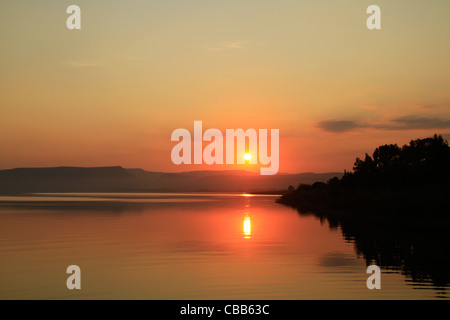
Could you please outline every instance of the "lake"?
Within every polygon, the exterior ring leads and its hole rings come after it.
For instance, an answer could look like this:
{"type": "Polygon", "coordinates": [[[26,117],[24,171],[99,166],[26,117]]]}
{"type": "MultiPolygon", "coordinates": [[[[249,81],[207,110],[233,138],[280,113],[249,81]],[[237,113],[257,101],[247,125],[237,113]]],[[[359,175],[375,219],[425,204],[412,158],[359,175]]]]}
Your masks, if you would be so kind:
{"type": "MultiPolygon", "coordinates": [[[[275,203],[276,195],[263,195],[203,193],[192,194],[156,193],[130,194],[71,193],[67,194],[38,194],[19,196],[0,196],[0,299],[422,299],[449,298],[446,274],[440,284],[433,280],[433,270],[418,270],[424,274],[422,278],[404,268],[401,262],[382,265],[381,290],[369,290],[366,286],[367,251],[359,245],[358,236],[348,236],[349,231],[342,227],[311,215],[301,215],[294,209],[275,203]],[[81,269],[81,290],[68,290],[66,286],[66,270],[69,265],[78,265],[81,269]]],[[[388,248],[391,243],[383,243],[388,248]]]]}

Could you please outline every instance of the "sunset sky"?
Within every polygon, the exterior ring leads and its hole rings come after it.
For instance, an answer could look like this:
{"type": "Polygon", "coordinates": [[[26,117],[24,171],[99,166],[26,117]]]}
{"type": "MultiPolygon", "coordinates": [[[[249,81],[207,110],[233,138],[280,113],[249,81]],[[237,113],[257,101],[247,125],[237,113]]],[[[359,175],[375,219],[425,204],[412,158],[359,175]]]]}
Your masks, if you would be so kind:
{"type": "Polygon", "coordinates": [[[450,0],[399,0],[393,1],[371,0],[308,1],[298,0],[257,1],[247,0],[84,1],[31,1],[1,0],[0,6],[0,168],[55,166],[103,166],[120,165],[127,168],[141,168],[152,171],[185,171],[209,169],[255,169],[245,165],[235,166],[173,165],[169,154],[175,143],[170,141],[171,132],[179,127],[193,131],[194,120],[202,120],[204,129],[280,129],[280,172],[324,172],[350,170],[355,158],[386,142],[402,144],[437,133],[450,140],[450,0]],[[82,15],[82,30],[69,31],[66,27],[66,8],[72,4],[80,5],[82,15]],[[381,6],[382,30],[368,30],[366,9],[371,3],[381,6]]]}

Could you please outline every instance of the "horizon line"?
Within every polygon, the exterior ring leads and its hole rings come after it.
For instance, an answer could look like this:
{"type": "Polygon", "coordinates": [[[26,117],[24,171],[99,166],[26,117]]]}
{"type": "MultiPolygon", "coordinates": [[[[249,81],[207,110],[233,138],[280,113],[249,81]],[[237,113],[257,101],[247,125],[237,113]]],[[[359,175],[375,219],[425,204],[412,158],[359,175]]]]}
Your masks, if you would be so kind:
{"type": "MultiPolygon", "coordinates": [[[[203,172],[215,172],[220,173],[233,172],[252,173],[250,174],[260,175],[256,172],[245,170],[234,169],[216,170],[212,169],[183,171],[150,171],[145,169],[139,168],[127,168],[120,165],[100,166],[73,166],[61,165],[59,166],[39,166],[21,167],[17,167],[0,169],[0,171],[4,171],[22,169],[44,169],[67,168],[82,168],[86,169],[115,168],[120,168],[126,170],[141,170],[146,172],[157,173],[163,173],[161,174],[170,173],[177,174],[203,172]]],[[[332,174],[340,173],[344,174],[344,171],[339,171],[317,172],[308,171],[304,172],[298,172],[294,173],[284,172],[280,172],[275,175],[284,175],[307,174],[327,174],[334,173],[332,174]]]]}

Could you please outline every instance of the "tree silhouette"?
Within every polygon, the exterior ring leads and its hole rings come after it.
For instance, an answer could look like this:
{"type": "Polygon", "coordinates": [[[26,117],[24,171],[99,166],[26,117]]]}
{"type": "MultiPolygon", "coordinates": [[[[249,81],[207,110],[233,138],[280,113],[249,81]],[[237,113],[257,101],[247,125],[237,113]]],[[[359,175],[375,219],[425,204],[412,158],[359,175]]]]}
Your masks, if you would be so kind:
{"type": "Polygon", "coordinates": [[[341,179],[335,178],[329,180],[327,184],[317,183],[310,185],[301,185],[294,190],[290,189],[278,202],[306,208],[313,211],[322,210],[336,210],[351,211],[370,212],[403,214],[407,211],[411,214],[427,212],[432,215],[442,215],[446,208],[446,193],[450,185],[450,148],[447,141],[440,134],[429,138],[413,140],[407,145],[400,147],[395,144],[388,144],[377,147],[371,156],[366,153],[364,159],[356,158],[353,168],[353,172],[345,172],[341,179]]]}

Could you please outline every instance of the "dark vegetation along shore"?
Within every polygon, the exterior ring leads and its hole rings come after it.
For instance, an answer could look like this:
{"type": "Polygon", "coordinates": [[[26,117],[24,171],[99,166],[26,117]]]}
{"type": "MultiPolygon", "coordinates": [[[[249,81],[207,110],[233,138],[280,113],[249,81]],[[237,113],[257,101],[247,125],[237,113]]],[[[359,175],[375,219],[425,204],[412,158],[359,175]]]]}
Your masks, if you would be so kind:
{"type": "Polygon", "coordinates": [[[345,172],[342,178],[335,177],[326,182],[317,182],[311,185],[307,184],[301,184],[296,188],[290,186],[288,190],[277,202],[295,207],[302,212],[313,212],[319,215],[370,215],[396,217],[425,217],[448,218],[450,214],[449,206],[450,174],[450,148],[447,141],[440,136],[436,135],[431,138],[414,140],[402,147],[395,145],[384,145],[375,149],[372,156],[366,154],[364,159],[356,158],[352,172],[345,172]]]}
{"type": "Polygon", "coordinates": [[[314,215],[323,222],[327,221],[331,229],[340,229],[345,239],[354,244],[356,254],[365,260],[367,265],[375,264],[385,270],[394,270],[402,274],[418,288],[428,289],[433,287],[437,298],[449,299],[450,273],[447,268],[450,263],[450,212],[449,208],[450,172],[450,148],[447,141],[436,135],[431,138],[415,140],[402,147],[395,145],[386,145],[378,147],[370,157],[367,153],[364,159],[357,158],[352,172],[346,172],[342,178],[333,178],[326,183],[302,184],[296,188],[292,187],[277,201],[296,208],[301,215],[314,215]]]}

